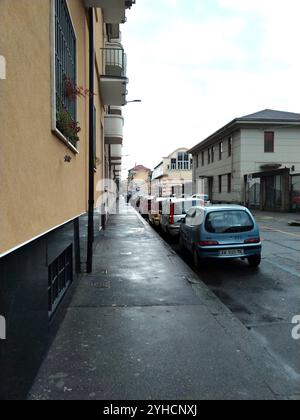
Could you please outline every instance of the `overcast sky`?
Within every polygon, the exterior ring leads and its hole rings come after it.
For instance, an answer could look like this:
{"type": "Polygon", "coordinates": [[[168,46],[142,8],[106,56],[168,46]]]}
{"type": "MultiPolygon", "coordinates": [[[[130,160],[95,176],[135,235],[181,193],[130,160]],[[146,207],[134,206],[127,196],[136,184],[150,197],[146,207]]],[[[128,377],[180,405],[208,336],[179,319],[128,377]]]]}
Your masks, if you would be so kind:
{"type": "Polygon", "coordinates": [[[128,57],[129,99],[142,99],[142,104],[130,104],[125,108],[124,151],[123,174],[136,163],[153,168],[166,156],[179,147],[191,147],[236,117],[241,116],[267,108],[300,113],[300,56],[299,51],[300,29],[300,0],[136,0],[136,4],[127,12],[128,22],[122,26],[123,41],[128,57]]]}

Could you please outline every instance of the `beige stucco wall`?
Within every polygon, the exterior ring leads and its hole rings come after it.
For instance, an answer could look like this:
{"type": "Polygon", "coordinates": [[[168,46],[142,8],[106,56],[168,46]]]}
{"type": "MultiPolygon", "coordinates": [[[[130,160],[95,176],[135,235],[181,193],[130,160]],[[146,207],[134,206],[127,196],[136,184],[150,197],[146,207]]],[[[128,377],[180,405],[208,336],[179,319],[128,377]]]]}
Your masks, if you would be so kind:
{"type": "MultiPolygon", "coordinates": [[[[0,54],[7,59],[7,80],[0,80],[0,120],[1,124],[0,141],[0,255],[9,250],[85,212],[87,208],[88,138],[88,99],[79,98],[77,118],[81,126],[79,154],[75,154],[51,132],[51,8],[52,0],[0,0],[0,54]],[[64,155],[70,155],[72,159],[71,163],[64,163],[64,155]]],[[[68,0],[77,38],[77,84],[88,87],[88,32],[86,12],[81,1],[68,0]]],[[[96,97],[98,125],[103,111],[96,97]]],[[[100,19],[97,25],[101,25],[100,32],[103,32],[100,10],[100,19]]],[[[100,46],[102,39],[99,35],[98,40],[100,46]]]]}

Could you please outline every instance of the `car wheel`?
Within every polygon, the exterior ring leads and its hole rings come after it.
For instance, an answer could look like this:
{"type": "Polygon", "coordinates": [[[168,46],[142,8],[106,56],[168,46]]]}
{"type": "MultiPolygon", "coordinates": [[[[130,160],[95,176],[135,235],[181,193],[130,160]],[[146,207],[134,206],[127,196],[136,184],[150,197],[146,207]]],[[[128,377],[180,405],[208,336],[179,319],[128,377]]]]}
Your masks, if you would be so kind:
{"type": "Polygon", "coordinates": [[[254,255],[256,256],[252,256],[248,258],[248,262],[251,267],[258,267],[260,265],[261,261],[261,255],[254,255]]]}

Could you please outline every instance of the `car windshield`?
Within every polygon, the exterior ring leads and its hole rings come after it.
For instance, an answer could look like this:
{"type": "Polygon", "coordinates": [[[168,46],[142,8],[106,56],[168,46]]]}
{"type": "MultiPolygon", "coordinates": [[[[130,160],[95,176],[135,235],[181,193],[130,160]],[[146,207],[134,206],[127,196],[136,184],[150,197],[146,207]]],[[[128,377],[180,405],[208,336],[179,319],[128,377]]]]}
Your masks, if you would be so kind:
{"type": "Polygon", "coordinates": [[[205,224],[206,231],[213,233],[235,233],[251,231],[254,227],[253,221],[250,216],[246,211],[240,210],[226,210],[222,211],[217,211],[209,213],[207,216],[205,224]]]}

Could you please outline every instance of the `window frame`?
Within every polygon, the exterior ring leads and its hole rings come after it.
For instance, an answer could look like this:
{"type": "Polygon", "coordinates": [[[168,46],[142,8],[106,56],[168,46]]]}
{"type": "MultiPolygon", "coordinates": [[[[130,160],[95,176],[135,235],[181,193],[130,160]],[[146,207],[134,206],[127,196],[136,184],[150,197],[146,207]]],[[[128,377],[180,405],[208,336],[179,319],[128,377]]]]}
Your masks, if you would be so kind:
{"type": "Polygon", "coordinates": [[[230,194],[232,193],[232,174],[230,173],[228,174],[227,175],[227,193],[230,194]]]}
{"type": "Polygon", "coordinates": [[[223,177],[224,176],[220,175],[218,177],[218,188],[219,194],[222,194],[223,190],[222,185],[223,187],[223,177]]]}
{"type": "Polygon", "coordinates": [[[220,141],[219,144],[219,161],[221,161],[223,157],[223,141],[220,141]]]}
{"type": "MultiPolygon", "coordinates": [[[[51,130],[54,135],[59,139],[75,154],[79,154],[78,142],[76,146],[65,137],[60,131],[57,127],[57,122],[56,113],[57,109],[56,102],[56,57],[55,58],[56,49],[56,0],[51,0],[51,17],[50,15],[51,23],[51,43],[50,47],[51,53],[51,115],[52,119],[51,124],[51,130]]],[[[78,71],[78,47],[77,43],[78,39],[73,19],[71,14],[69,5],[68,0],[63,0],[65,1],[70,20],[74,34],[75,40],[75,73],[76,81],[77,83],[78,71]]],[[[77,106],[76,108],[76,118],[77,116],[77,106]]]]}
{"type": "Polygon", "coordinates": [[[177,170],[177,159],[175,158],[171,158],[170,163],[170,170],[177,170]]]}
{"type": "Polygon", "coordinates": [[[264,131],[264,153],[275,153],[275,132],[273,131],[264,131]],[[271,140],[271,149],[273,150],[269,150],[270,142],[270,141],[271,140]],[[266,137],[269,135],[272,135],[272,137],[271,139],[270,138],[266,137]]]}
{"type": "Polygon", "coordinates": [[[233,143],[233,138],[234,137],[230,136],[228,138],[228,157],[232,157],[233,143]]]}

